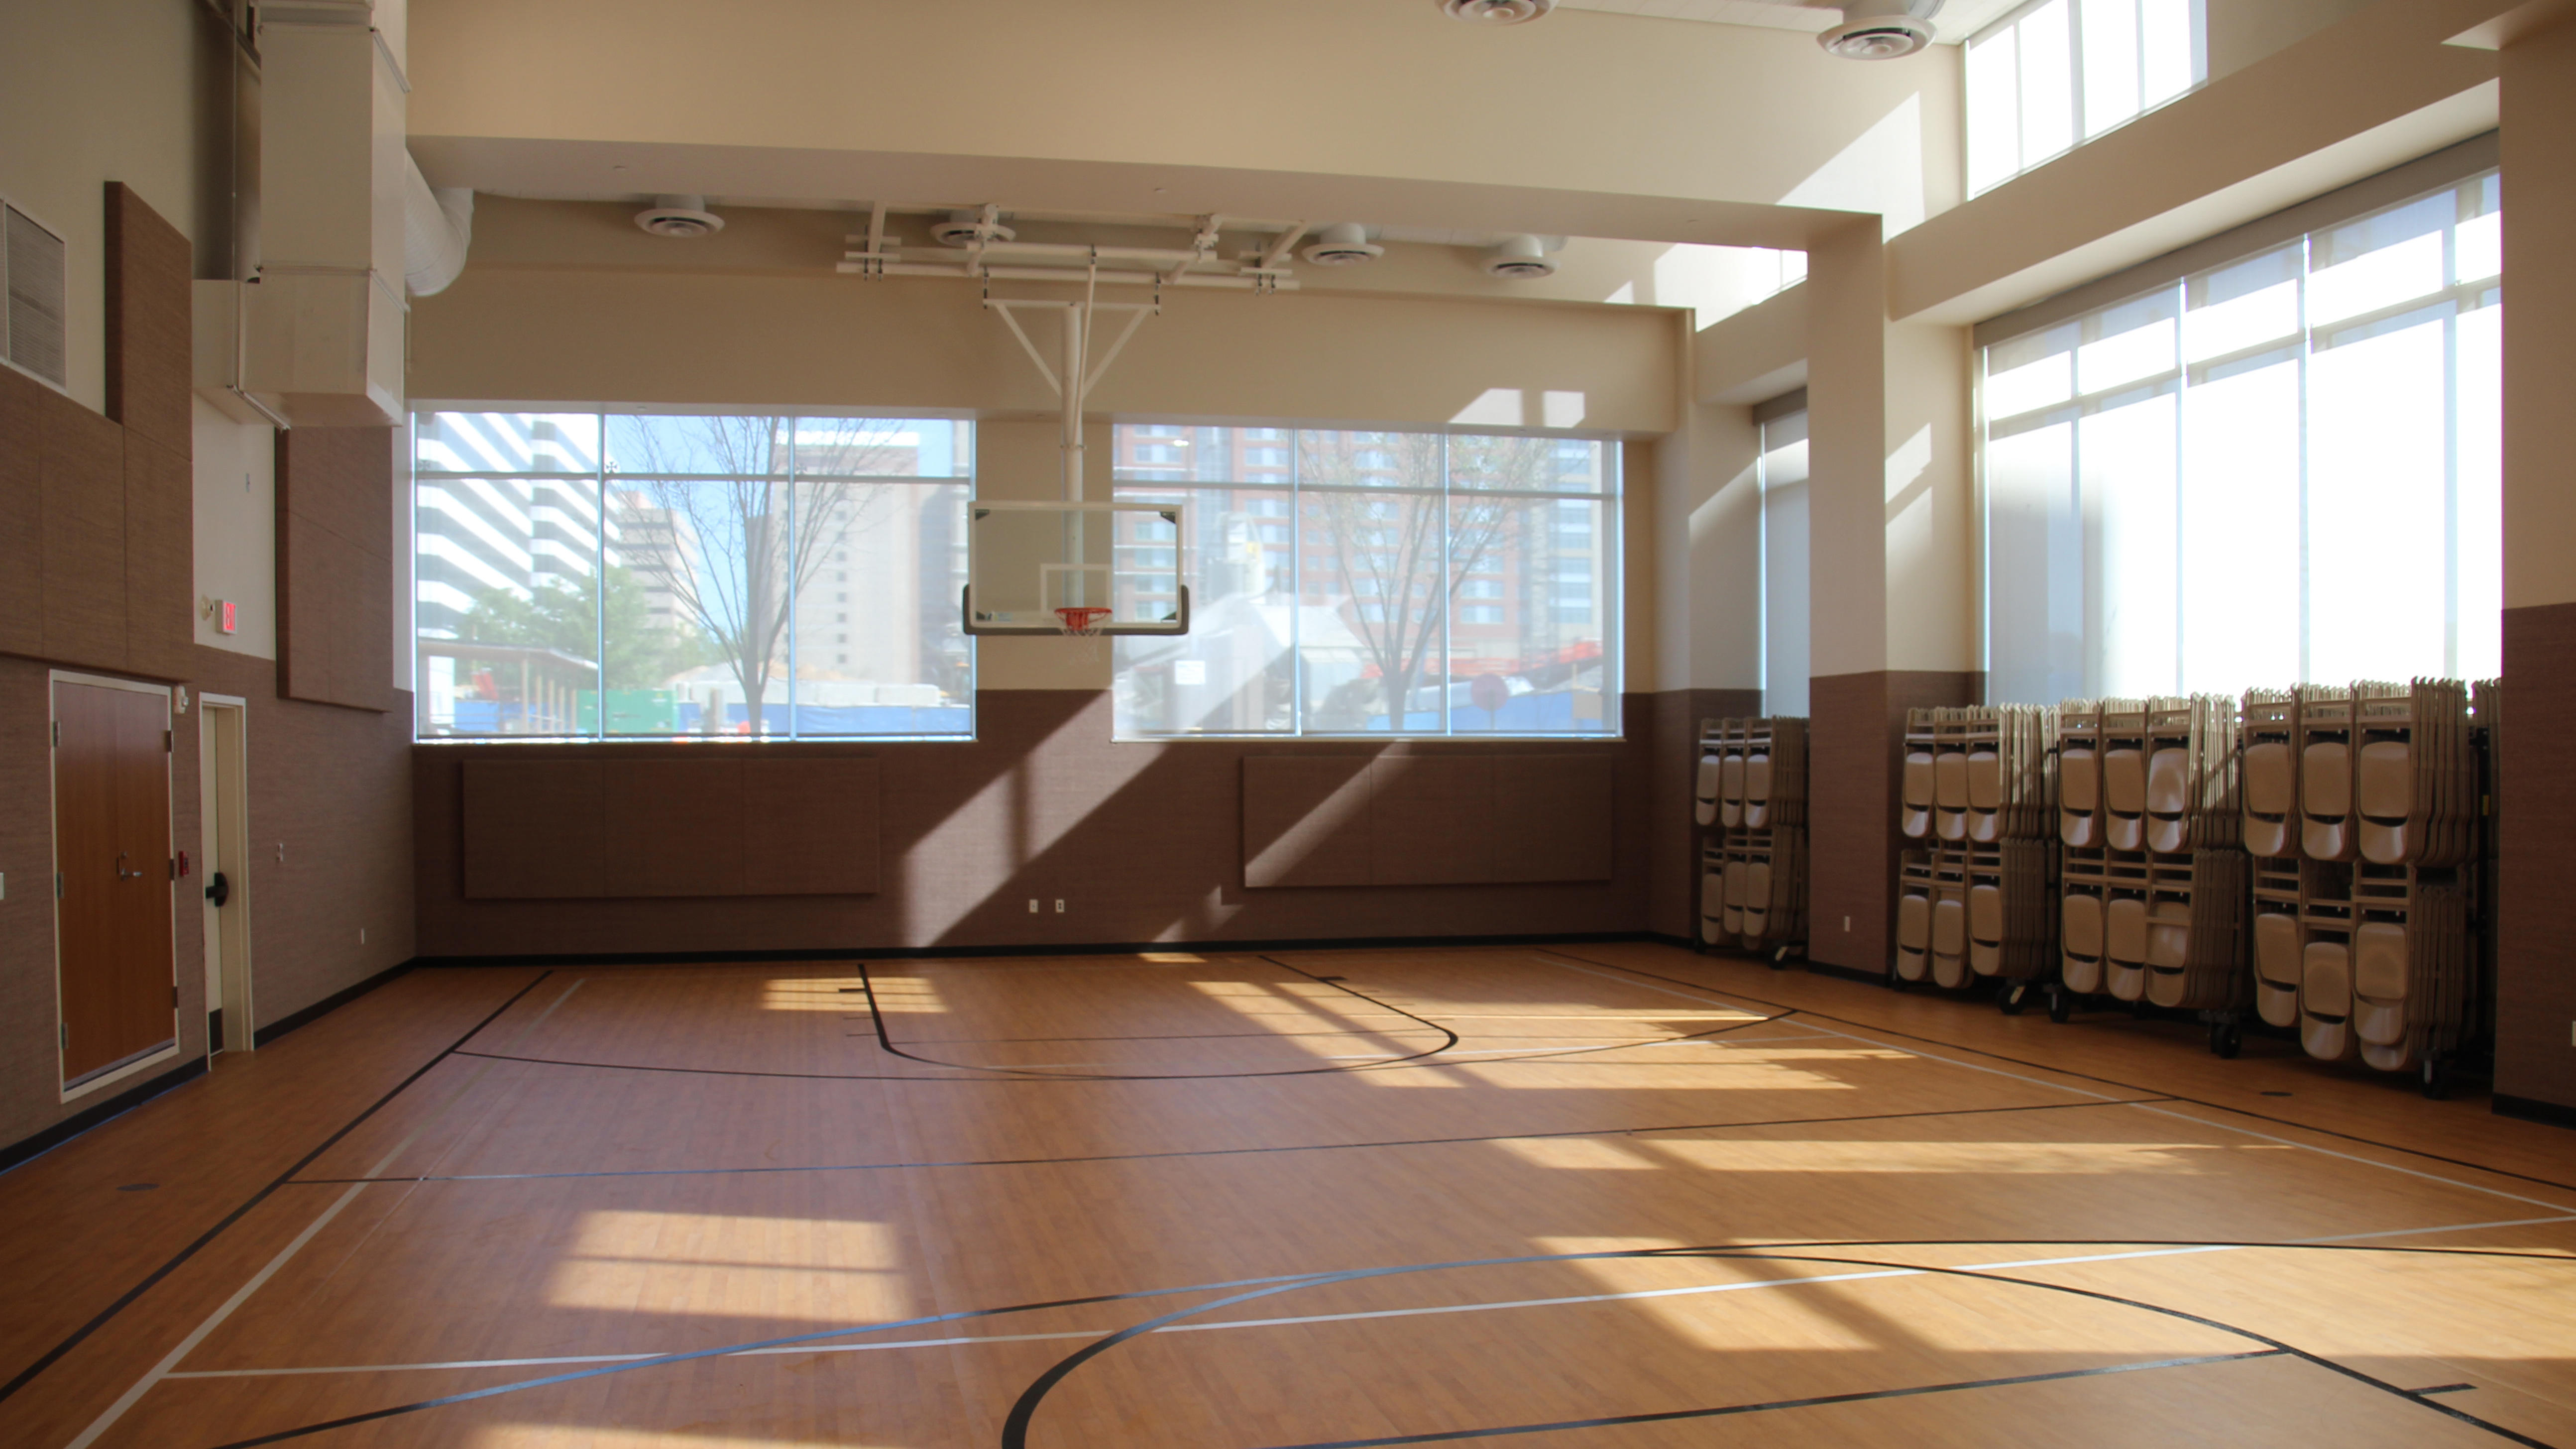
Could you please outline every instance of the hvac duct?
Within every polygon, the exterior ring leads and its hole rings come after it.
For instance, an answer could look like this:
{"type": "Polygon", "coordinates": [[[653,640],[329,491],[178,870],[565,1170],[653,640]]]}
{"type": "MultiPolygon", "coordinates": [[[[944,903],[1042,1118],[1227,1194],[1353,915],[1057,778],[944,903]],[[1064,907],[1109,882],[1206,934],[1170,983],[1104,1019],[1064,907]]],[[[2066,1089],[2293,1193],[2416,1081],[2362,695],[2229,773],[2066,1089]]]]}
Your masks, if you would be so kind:
{"type": "Polygon", "coordinates": [[[406,146],[404,80],[399,68],[403,8],[392,0],[367,5],[290,1],[259,6],[260,85],[258,267],[242,285],[238,388],[294,426],[376,426],[399,422],[403,415],[406,146]]]}
{"type": "Polygon", "coordinates": [[[470,244],[474,194],[470,188],[432,188],[406,150],[404,157],[405,184],[403,209],[405,282],[412,297],[436,295],[453,282],[465,265],[470,244]]]}

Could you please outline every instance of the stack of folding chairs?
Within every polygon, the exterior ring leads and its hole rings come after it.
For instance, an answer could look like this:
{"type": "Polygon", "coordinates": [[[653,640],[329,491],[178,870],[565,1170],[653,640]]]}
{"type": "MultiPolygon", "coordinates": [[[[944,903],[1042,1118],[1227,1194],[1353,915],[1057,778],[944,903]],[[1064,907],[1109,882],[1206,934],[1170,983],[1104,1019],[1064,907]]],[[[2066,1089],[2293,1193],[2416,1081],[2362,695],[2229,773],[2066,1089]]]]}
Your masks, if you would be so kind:
{"type": "Polygon", "coordinates": [[[1905,852],[1901,861],[1894,975],[1899,985],[1922,981],[1956,989],[1983,975],[2009,983],[1998,999],[2008,1012],[2020,1009],[2030,983],[2047,979],[2055,968],[2056,852],[2052,844],[2055,712],[2044,707],[2010,705],[1911,710],[1906,735],[1900,830],[1925,846],[1905,852]]]}
{"type": "Polygon", "coordinates": [[[2480,951],[2472,920],[2492,839],[2477,731],[2493,720],[2496,690],[2449,680],[2419,679],[2404,685],[2370,682],[2249,693],[2243,806],[2246,847],[2256,855],[2256,1005],[2266,1022],[2296,1029],[2307,1053],[2325,1060],[2356,1058],[2381,1071],[2420,1070],[2429,1093],[2445,1089],[2447,1064],[2479,1019],[2480,951]]]}
{"type": "Polygon", "coordinates": [[[2060,795],[2057,828],[2065,850],[2061,977],[2066,992],[2212,1013],[2212,1048],[2233,1056],[2239,1038],[2233,1016],[2247,993],[2247,866],[2236,842],[2242,828],[2237,703],[2221,696],[2066,701],[2059,709],[2060,795]]]}
{"type": "Polygon", "coordinates": [[[1703,943],[1770,954],[1776,965],[1784,962],[1807,941],[1806,719],[1796,717],[1703,720],[1694,818],[1713,831],[1702,844],[1700,932],[1703,943]]]}

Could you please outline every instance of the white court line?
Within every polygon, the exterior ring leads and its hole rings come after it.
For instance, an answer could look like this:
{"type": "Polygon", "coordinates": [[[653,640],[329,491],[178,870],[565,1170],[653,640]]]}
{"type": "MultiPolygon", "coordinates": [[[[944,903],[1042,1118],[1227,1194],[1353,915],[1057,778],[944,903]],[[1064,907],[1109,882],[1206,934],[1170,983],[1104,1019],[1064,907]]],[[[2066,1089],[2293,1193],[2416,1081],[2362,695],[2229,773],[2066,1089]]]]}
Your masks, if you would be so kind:
{"type": "MultiPolygon", "coordinates": [[[[2286,1138],[2223,1122],[2212,1121],[2148,1104],[2118,1103],[2130,1108],[2405,1175],[2444,1185],[2567,1213],[2576,1213],[2569,1205],[2531,1197],[2286,1138]]],[[[1875,1040],[1802,1020],[1819,1032],[1907,1055],[2116,1103],[2116,1099],[2102,1094],[1875,1040]]],[[[1711,987],[1695,998],[1687,993],[1620,977],[1533,951],[1532,955],[1548,964],[1609,980],[1694,1000],[1725,994],[1711,987]]]]}
{"type": "MultiPolygon", "coordinates": [[[[353,1184],[151,1369],[67,1445],[65,1449],[87,1449],[153,1387],[169,1376],[178,1364],[339,1215],[370,1183],[362,1181],[353,1184]]],[[[377,1178],[457,1103],[463,1099],[495,1063],[487,1057],[451,1094],[363,1176],[377,1178]]],[[[586,977],[574,980],[552,1003],[513,1038],[509,1047],[514,1050],[582,985],[586,977]]]]}
{"type": "MultiPolygon", "coordinates": [[[[2094,1263],[2329,1244],[2379,1238],[2417,1236],[2576,1221],[2573,1215],[2392,1230],[2286,1241],[2280,1244],[2216,1244],[2171,1246],[2127,1251],[1927,1268],[1913,1267],[1585,1295],[1162,1326],[1152,1333],[1201,1332],[1697,1296],[1754,1289],[2094,1263]]],[[[270,1368],[176,1372],[166,1376],[178,1379],[262,1377],[614,1363],[665,1357],[667,1353],[518,1358],[380,1365],[270,1368]]],[[[720,1357],[768,1356],[1100,1338],[1117,1330],[1096,1329],[1052,1333],[964,1337],[851,1344],[793,1345],[744,1350],[720,1357]]],[[[1738,1258],[1719,1254],[1718,1261],[1772,1262],[1750,1254],[1805,1249],[1828,1252],[1838,1244],[1740,1244],[1738,1258]]],[[[1677,1254],[1669,1260],[1648,1258],[1574,1261],[1712,1261],[1677,1254]]]]}

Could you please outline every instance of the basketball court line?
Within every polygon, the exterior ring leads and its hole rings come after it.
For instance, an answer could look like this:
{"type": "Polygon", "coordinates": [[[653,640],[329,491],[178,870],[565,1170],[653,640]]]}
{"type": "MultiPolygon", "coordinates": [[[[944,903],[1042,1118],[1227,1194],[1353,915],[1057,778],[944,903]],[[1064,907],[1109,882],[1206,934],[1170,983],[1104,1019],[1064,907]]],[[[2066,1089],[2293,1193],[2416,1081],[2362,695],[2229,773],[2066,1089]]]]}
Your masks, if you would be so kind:
{"type": "Polygon", "coordinates": [[[2137,1362],[2023,1375],[1686,1410],[1664,1411],[1508,1426],[1498,1426],[1277,1446],[1272,1449],[1388,1449],[1397,1446],[1644,1424],[1681,1422],[1801,1408],[1821,1407],[2183,1367],[2297,1356],[2291,1349],[2272,1349],[2137,1362]]]}
{"type": "MultiPolygon", "coordinates": [[[[417,1128],[364,1178],[348,1182],[349,1190],[324,1213],[322,1217],[309,1227],[284,1249],[275,1259],[240,1290],[205,1323],[146,1380],[138,1384],[105,1415],[78,1439],[72,1442],[75,1449],[89,1444],[151,1386],[161,1378],[215,1376],[211,1374],[179,1373],[174,1366],[226,1317],[272,1276],[283,1264],[304,1246],[354,1198],[358,1189],[372,1182],[409,1182],[433,1180],[453,1180],[426,1176],[418,1178],[386,1178],[380,1175],[404,1151],[414,1144],[416,1140],[467,1095],[489,1069],[488,1065],[477,1070],[447,1101],[443,1103],[417,1128]]],[[[1986,1067],[1941,1056],[1934,1053],[1920,1051],[1821,1026],[1813,1026],[1817,1034],[1844,1039],[1877,1049],[1895,1052],[1905,1056],[1920,1057],[1950,1065],[1993,1074],[2066,1093],[2096,1099],[2088,1102],[2074,1102],[2061,1104],[2066,1107],[2084,1107],[2100,1105],[2146,1105],[2138,1102],[2116,1100],[2099,1093],[1986,1067]]],[[[1836,1275],[1862,1277],[1905,1276],[1944,1271],[1973,1272],[2006,1267],[2031,1266],[2048,1263],[2101,1261],[2117,1257],[2136,1257],[2176,1255],[2184,1253],[2230,1250],[2234,1248],[2289,1246],[2285,1244],[2244,1244],[2214,1246],[2206,1245],[2067,1259],[2031,1260],[2031,1264],[2001,1264],[1971,1265],[1967,1268],[1954,1270],[1915,1268],[1894,1269],[1857,1275],[1836,1275]]],[[[2558,1217],[2525,1219],[2509,1223],[2470,1224],[2452,1228],[2403,1229],[2374,1233],[2346,1235],[2336,1239],[2299,1240],[2320,1244],[2332,1242],[2348,1242],[2362,1239],[2427,1234],[2483,1228],[2559,1222],[2576,1220],[2576,1215],[2558,1217]]],[[[2370,1166],[2389,1167],[2393,1165],[2311,1146],[2284,1138],[2278,1138],[2221,1123],[2210,1122],[2178,1113],[2168,1112],[2161,1114],[2200,1125],[2256,1137],[2288,1146],[2300,1147],[2370,1166]]],[[[2480,1192],[2563,1211],[2562,1205],[2534,1198],[2526,1198],[2494,1189],[2486,1188],[2404,1168],[2391,1168],[2393,1170],[2429,1181],[2480,1192]]],[[[575,981],[513,1039],[511,1046],[519,1045],[578,990],[587,978],[575,981]]],[[[1270,1323],[1329,1321],[1336,1316],[1322,1316],[1312,1319],[1245,1321],[1237,1323],[1213,1324],[1172,1325],[1169,1331],[1207,1331],[1221,1328],[1263,1326],[1270,1323]]],[[[890,1344],[827,1346],[823,1345],[735,1350],[747,1353],[784,1353],[830,1351],[854,1351],[860,1348],[881,1348],[898,1346],[890,1344]]],[[[1643,1129],[1617,1129],[1541,1134],[1511,1134],[1515,1137],[1575,1137],[1617,1135],[1622,1131],[1630,1132],[1692,1130],[1688,1128],[1671,1128],[1661,1129],[1647,1128],[1643,1129]]],[[[1487,1305],[1451,1305],[1417,1310],[1393,1310],[1377,1314],[1357,1315],[1342,1315],[1353,1317],[1412,1316],[1423,1313],[1467,1311],[1473,1308],[1487,1305]]],[[[1613,1050],[1645,1045],[1660,1045],[1677,1040],[1693,1040],[1693,1038],[1665,1038],[1649,1042],[1620,1043],[1605,1047],[1575,1049],[1581,1051],[1613,1050]]],[[[1727,1291],[1739,1287],[1768,1285],[1738,1284],[1691,1290],[1648,1290],[1646,1296],[1668,1296],[1677,1291],[1727,1291]]],[[[1374,1145],[1379,1144],[1327,1144],[1314,1148],[1283,1148],[1225,1149],[1220,1151],[1330,1150],[1335,1147],[1374,1145]]],[[[920,1340],[916,1346],[944,1345],[955,1342],[1013,1341],[997,1337],[992,1339],[939,1340],[920,1340]]],[[[543,1060],[539,1059],[513,1057],[497,1054],[459,1052],[455,1054],[483,1056],[488,1060],[543,1060]]],[[[1069,1334],[1013,1336],[1017,1338],[1067,1338],[1077,1336],[1069,1334]]],[[[1549,964],[1559,965],[1562,969],[1583,970],[1559,961],[1550,960],[1542,954],[1539,958],[1549,964]]],[[[1770,1125],[1774,1124],[1721,1124],[1706,1124],[1707,1128],[1718,1129],[1735,1126],[1770,1125]]],[[[1809,1279],[1779,1280],[1782,1286],[1800,1282],[1827,1281],[1821,1278],[1809,1279]]],[[[1618,981],[1624,978],[1584,970],[1581,974],[1598,975],[1607,980],[1618,981]]],[[[2046,1108],[2028,1108],[1982,1109],[1966,1109],[1970,1111],[2005,1110],[2046,1110],[2046,1108]]],[[[1900,1116],[1927,1116],[1958,1115],[1951,1113],[1929,1113],[1925,1114],[1886,1114],[1900,1116]]],[[[629,1361],[640,1363],[655,1361],[656,1356],[639,1356],[629,1361]]],[[[1509,1304],[1491,1305],[1496,1307],[1529,1306],[1549,1300],[1532,1300],[1530,1305],[1509,1304]]],[[[1512,1140],[1508,1137],[1488,1138],[1453,1139],[1463,1141],[1492,1140],[1512,1140]]],[[[1724,994],[1717,988],[1699,988],[1711,995],[1724,994]]],[[[244,1376],[263,1371],[233,1371],[233,1376],[244,1376]]],[[[1756,1017],[1744,1025],[1752,1025],[1771,1018],[1756,1017]]],[[[1599,1301],[1595,1296],[1571,1301],[1599,1301]]],[[[1466,1437],[1467,1431],[1443,1437],[1466,1437]]],[[[283,1372],[317,1372],[321,1370],[288,1370],[283,1372]]],[[[1190,1153],[1186,1154],[1151,1154],[1156,1155],[1217,1155],[1190,1153]]],[[[1666,991],[1661,994],[1680,996],[1684,993],[1666,991]]],[[[539,983],[532,982],[529,988],[522,989],[522,995],[539,983]]],[[[1498,1050],[1524,1051],[1528,1048],[1495,1049],[1498,1050]]],[[[598,1359],[585,1359],[578,1362],[603,1362],[598,1359]]],[[[587,1175],[634,1175],[630,1174],[582,1174],[587,1175]]],[[[343,1370],[354,1372],[370,1371],[365,1369],[343,1370]]],[[[780,1170],[819,1170],[809,1169],[789,1168],[780,1170]]],[[[2187,1099],[2160,1098],[2159,1100],[2191,1100],[2187,1099]]],[[[1501,1432],[1508,1431],[1472,1431],[1480,1433],[1501,1432]]],[[[671,1356],[664,1355],[657,1358],[668,1360],[671,1356]]],[[[1392,1441],[1353,1441],[1358,1442],[1396,1442],[1392,1441]]],[[[1802,1040],[1808,1038],[1784,1038],[1788,1040],[1802,1040]]],[[[2475,1169],[2476,1164],[2461,1164],[2475,1169]]],[[[491,1366],[503,1366],[499,1360],[491,1366]]],[[[1631,980],[1628,985],[1642,985],[1631,980]]],[[[475,1033],[469,1033],[466,1039],[470,1040],[475,1033]]],[[[1793,1122],[1779,1125],[1802,1125],[1793,1122]]],[[[1115,1295],[1122,1298],[1138,1295],[1115,1295]]],[[[1632,1295],[1609,1295],[1617,1298],[1632,1295]]],[[[901,1080],[923,1080],[918,1078],[907,1078],[901,1080]]],[[[695,1357],[701,1355],[691,1354],[683,1357],[695,1357]]],[[[2213,1105],[2195,1102],[2194,1105],[2213,1105]]],[[[1720,1046],[1725,1043],[1707,1043],[1720,1046]]],[[[2390,1149],[2402,1152],[2407,1149],[2390,1149]]],[[[847,1332],[868,1330],[843,1330],[847,1332]]],[[[1647,990],[1659,990],[1648,986],[1647,990]]],[[[2298,1130],[2322,1130],[2302,1128],[2298,1130]]],[[[1873,1120],[1868,1118],[1850,1120],[1873,1120]]],[[[2223,1111],[2234,1109],[2218,1108],[2223,1111]]],[[[501,1009],[507,1011],[507,1004],[501,1009]]],[[[2385,1144],[2371,1144],[2378,1147],[2385,1144]]]]}
{"type": "MultiPolygon", "coordinates": [[[[2143,1104],[2128,1103],[2137,1109],[2211,1128],[2345,1160],[2443,1185],[2486,1194],[2559,1212],[2576,1213],[2576,1208],[2563,1203],[2530,1197],[2496,1188],[2465,1182],[2416,1169],[2341,1152],[2227,1123],[2213,1122],[2143,1104]]],[[[1812,1017],[1802,1016],[1802,1020],[1820,1032],[1934,1062],[2004,1077],[2073,1094],[2109,1101],[2105,1094],[2030,1077],[1890,1043],[1877,1041],[1848,1032],[1814,1024],[1812,1017]]],[[[1633,981],[1552,957],[1542,952],[1533,955],[1561,968],[1665,994],[1681,996],[1683,992],[1633,981]]],[[[2457,1162],[2459,1166],[2525,1181],[2533,1180],[2523,1175],[2485,1168],[2473,1163],[2457,1162]]],[[[2283,1123],[2294,1130],[2314,1131],[2355,1141],[2368,1141],[2325,1129],[2308,1128],[2296,1123],[2283,1123]]],[[[2176,1095],[2168,1099],[2224,1111],[2236,1110],[2176,1095]]],[[[2367,1144],[2386,1150],[2408,1153],[2412,1150],[2375,1142],[2367,1144]]],[[[1724,995],[1721,988],[1696,988],[1706,995],[1724,995]]],[[[2087,1076],[2086,1080],[2102,1081],[2107,1079],[2087,1076]]],[[[2038,1070],[2056,1070],[2041,1066],[2038,1070]]],[[[2433,1156],[2414,1152],[2418,1156],[2433,1156]]]]}
{"type": "MultiPolygon", "coordinates": [[[[2134,1104],[2127,1098],[2104,1102],[2041,1103],[1870,1114],[1707,1123],[1593,1128],[1361,1142],[1296,1144],[1056,1157],[905,1162],[434,1175],[369,1178],[298,1178],[290,1185],[342,1185],[353,1182],[464,1182],[680,1176],[759,1175],[798,1173],[1039,1166],[1333,1151],[1378,1150],[1500,1142],[1560,1140],[1781,1127],[1793,1127],[2047,1111],[2086,1110],[2134,1104]]],[[[2157,1097],[2135,1100],[2157,1102],[2174,1099],[2157,1097]]]]}
{"type": "Polygon", "coordinates": [[[233,1210],[0,1387],[2,1402],[52,1366],[282,1187],[294,1184],[295,1175],[308,1167],[502,1016],[554,973],[540,969],[539,974],[445,1048],[430,1058],[233,1210]]]}
{"type": "MultiPolygon", "coordinates": [[[[370,1183],[364,1180],[354,1182],[153,1367],[68,1444],[65,1449],[87,1449],[238,1309],[346,1209],[370,1183]]],[[[377,1178],[472,1091],[490,1069],[488,1063],[474,1071],[368,1172],[367,1179],[377,1178]]],[[[587,978],[577,978],[512,1039],[511,1046],[522,1043],[578,990],[587,978]]]]}
{"type": "MultiPolygon", "coordinates": [[[[2412,1237],[2576,1221],[2573,1213],[2566,1216],[2396,1229],[2265,1243],[2213,1243],[2168,1245],[2115,1252],[1942,1266],[1877,1268],[1865,1271],[1527,1299],[1168,1325],[1151,1330],[1158,1334],[1265,1328],[1702,1296],[1730,1292],[1948,1274],[1968,1275],[2040,1267],[2080,1265],[2216,1253],[2333,1246],[2394,1237],[2412,1237]]],[[[172,1372],[169,1379],[276,1377],[644,1362],[668,1354],[632,1353],[347,1366],[286,1367],[172,1372]]],[[[977,1336],[856,1344],[805,1344],[740,1349],[729,1356],[787,1355],[1099,1338],[1118,1330],[1096,1329],[1038,1334],[977,1336]]],[[[1730,1252],[1743,1254],[1737,1261],[1761,1261],[1760,1253],[1785,1249],[1895,1246],[1890,1244],[1784,1243],[1747,1245],[1708,1256],[1722,1262],[1730,1252]]],[[[2514,1257],[2563,1262],[2576,1268],[2576,1256],[2514,1253],[2514,1257]]],[[[841,1331],[847,1336],[876,1330],[863,1327],[841,1331]]],[[[1184,1293],[1202,1289],[1173,1289],[1162,1293],[1184,1293]]]]}

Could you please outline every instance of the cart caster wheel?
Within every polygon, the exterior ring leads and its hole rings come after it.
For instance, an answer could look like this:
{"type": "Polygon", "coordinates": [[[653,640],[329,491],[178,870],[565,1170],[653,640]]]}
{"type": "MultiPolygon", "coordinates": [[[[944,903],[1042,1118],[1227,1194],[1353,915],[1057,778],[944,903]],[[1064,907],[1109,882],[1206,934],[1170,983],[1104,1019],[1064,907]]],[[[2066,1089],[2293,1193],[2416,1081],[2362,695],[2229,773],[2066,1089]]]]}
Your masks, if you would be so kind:
{"type": "Polygon", "coordinates": [[[1775,971],[1781,971],[1787,969],[1791,954],[1791,947],[1783,944],[1772,951],[1769,960],[1770,967],[1775,971]]]}
{"type": "Polygon", "coordinates": [[[2004,985],[1998,992],[1996,1000],[1999,1011],[2005,1016],[2019,1016],[2025,1008],[2029,989],[2026,983],[2015,982],[2004,985]]]}
{"type": "Polygon", "coordinates": [[[2241,1024],[2231,1021],[2211,1023],[2209,1034],[2209,1048],[2212,1054],[2222,1059],[2235,1059],[2241,1051],[2243,1036],[2241,1024]]]}
{"type": "Polygon", "coordinates": [[[2428,1055],[2421,1065],[2421,1088],[2423,1096],[2429,1100],[2447,1100],[2450,1094],[2451,1078],[2451,1067],[2448,1059],[2438,1055],[2428,1055]]]}
{"type": "Polygon", "coordinates": [[[1891,991],[1901,994],[1906,992],[1911,984],[1891,967],[1886,978],[1886,984],[1891,991]]]}
{"type": "Polygon", "coordinates": [[[2048,1015],[2053,1023],[2064,1024],[2070,1020],[2072,1009],[2072,998],[2065,990],[2052,988],[2050,992],[2048,1015]]]}

